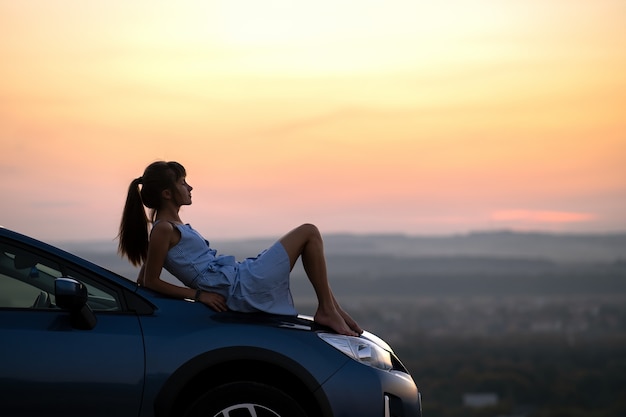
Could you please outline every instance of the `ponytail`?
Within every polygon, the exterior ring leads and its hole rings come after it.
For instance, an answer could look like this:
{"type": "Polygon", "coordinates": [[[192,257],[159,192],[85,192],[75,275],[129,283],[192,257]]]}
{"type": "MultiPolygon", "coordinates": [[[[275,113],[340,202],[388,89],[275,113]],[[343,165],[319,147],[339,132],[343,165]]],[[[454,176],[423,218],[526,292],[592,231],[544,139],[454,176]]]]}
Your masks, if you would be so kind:
{"type": "Polygon", "coordinates": [[[119,240],[118,251],[122,256],[126,256],[133,266],[140,266],[145,260],[147,256],[148,244],[148,221],[141,196],[139,186],[143,181],[142,176],[132,181],[129,187],[121,221],[119,231],[119,240]]]}
{"type": "Polygon", "coordinates": [[[145,262],[147,256],[149,240],[148,226],[150,221],[154,221],[157,212],[160,208],[162,203],[162,190],[175,190],[178,179],[186,176],[185,168],[177,162],[172,161],[168,162],[158,161],[149,165],[145,170],[143,176],[132,181],[129,187],[120,225],[118,236],[119,240],[118,251],[122,256],[126,256],[133,265],[138,266],[145,262]],[[151,220],[148,219],[144,206],[151,209],[151,220]]]}

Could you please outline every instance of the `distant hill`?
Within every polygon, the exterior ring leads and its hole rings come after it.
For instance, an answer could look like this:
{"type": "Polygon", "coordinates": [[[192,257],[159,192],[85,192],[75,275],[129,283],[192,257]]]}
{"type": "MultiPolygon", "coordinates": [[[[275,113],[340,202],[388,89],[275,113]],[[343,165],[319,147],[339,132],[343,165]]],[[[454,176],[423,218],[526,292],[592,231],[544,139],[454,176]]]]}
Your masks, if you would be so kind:
{"type": "MultiPolygon", "coordinates": [[[[536,259],[558,262],[603,262],[626,261],[626,233],[606,234],[578,234],[526,233],[506,231],[497,232],[477,232],[465,234],[438,236],[414,236],[395,234],[376,234],[370,235],[348,234],[330,234],[324,236],[326,254],[330,255],[389,255],[395,257],[462,257],[536,259]]],[[[211,245],[221,253],[232,254],[240,258],[253,256],[273,243],[273,239],[212,240],[211,245]]],[[[56,245],[77,253],[116,253],[116,241],[57,242],[56,245]]]]}
{"type": "MultiPolygon", "coordinates": [[[[600,235],[565,235],[541,233],[492,232],[480,232],[463,235],[443,236],[366,235],[331,234],[325,236],[325,246],[333,287],[339,293],[357,295],[481,295],[626,293],[626,234],[600,235]]],[[[135,280],[138,270],[116,254],[116,241],[102,242],[64,242],[57,245],[122,275],[135,280]]],[[[272,239],[249,239],[245,240],[213,241],[212,245],[221,253],[235,255],[238,259],[253,256],[272,243],[272,239]]],[[[311,294],[301,266],[296,266],[293,283],[294,294],[311,294]]],[[[175,278],[164,274],[165,278],[175,282],[175,278]]]]}
{"type": "MultiPolygon", "coordinates": [[[[478,232],[466,234],[438,236],[381,235],[333,234],[324,236],[326,253],[337,255],[390,255],[396,257],[458,257],[505,258],[540,259],[561,262],[609,262],[619,260],[626,260],[626,233],[614,234],[576,234],[525,233],[505,231],[498,232],[478,232]]],[[[212,242],[220,252],[246,256],[250,256],[272,242],[267,239],[212,242]]]]}

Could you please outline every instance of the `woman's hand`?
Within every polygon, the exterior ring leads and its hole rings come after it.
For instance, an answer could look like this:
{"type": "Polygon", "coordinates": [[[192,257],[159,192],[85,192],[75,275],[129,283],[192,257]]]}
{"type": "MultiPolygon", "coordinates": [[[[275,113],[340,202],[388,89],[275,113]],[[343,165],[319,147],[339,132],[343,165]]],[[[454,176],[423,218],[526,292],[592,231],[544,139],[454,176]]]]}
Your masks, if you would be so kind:
{"type": "Polygon", "coordinates": [[[228,311],[228,307],[227,307],[225,298],[221,295],[216,293],[202,291],[199,295],[198,300],[212,309],[218,312],[228,311]]]}

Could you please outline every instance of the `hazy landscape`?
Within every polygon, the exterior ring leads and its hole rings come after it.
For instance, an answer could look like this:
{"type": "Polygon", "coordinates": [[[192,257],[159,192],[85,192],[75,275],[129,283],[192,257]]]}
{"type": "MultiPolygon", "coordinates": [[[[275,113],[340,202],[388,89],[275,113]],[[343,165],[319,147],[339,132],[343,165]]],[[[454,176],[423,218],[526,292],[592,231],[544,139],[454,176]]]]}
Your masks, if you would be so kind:
{"type": "MultiPolygon", "coordinates": [[[[342,303],[362,325],[391,343],[422,389],[425,416],[626,416],[626,238],[626,234],[583,235],[536,233],[516,233],[503,231],[444,236],[362,235],[326,235],[325,245],[332,286],[342,303]]],[[[58,245],[132,279],[138,271],[116,255],[116,241],[105,242],[63,242],[58,245]]],[[[271,238],[250,240],[210,242],[219,252],[243,258],[253,256],[273,242],[271,238]]],[[[297,267],[292,276],[292,291],[300,313],[314,313],[313,292],[301,268],[297,267]]]]}

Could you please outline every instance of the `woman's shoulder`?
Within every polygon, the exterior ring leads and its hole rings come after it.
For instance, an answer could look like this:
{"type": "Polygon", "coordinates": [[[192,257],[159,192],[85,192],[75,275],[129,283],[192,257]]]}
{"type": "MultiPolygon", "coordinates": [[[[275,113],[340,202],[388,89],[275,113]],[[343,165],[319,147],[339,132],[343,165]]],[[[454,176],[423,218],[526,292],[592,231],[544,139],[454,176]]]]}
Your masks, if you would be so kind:
{"type": "Polygon", "coordinates": [[[151,231],[153,233],[157,232],[160,233],[165,233],[174,231],[176,228],[174,223],[169,221],[164,221],[158,220],[153,223],[153,225],[151,231]]]}
{"type": "Polygon", "coordinates": [[[150,241],[157,240],[161,240],[169,242],[170,247],[176,244],[180,240],[181,234],[180,230],[174,222],[164,221],[156,221],[153,225],[150,236],[150,241]]]}

